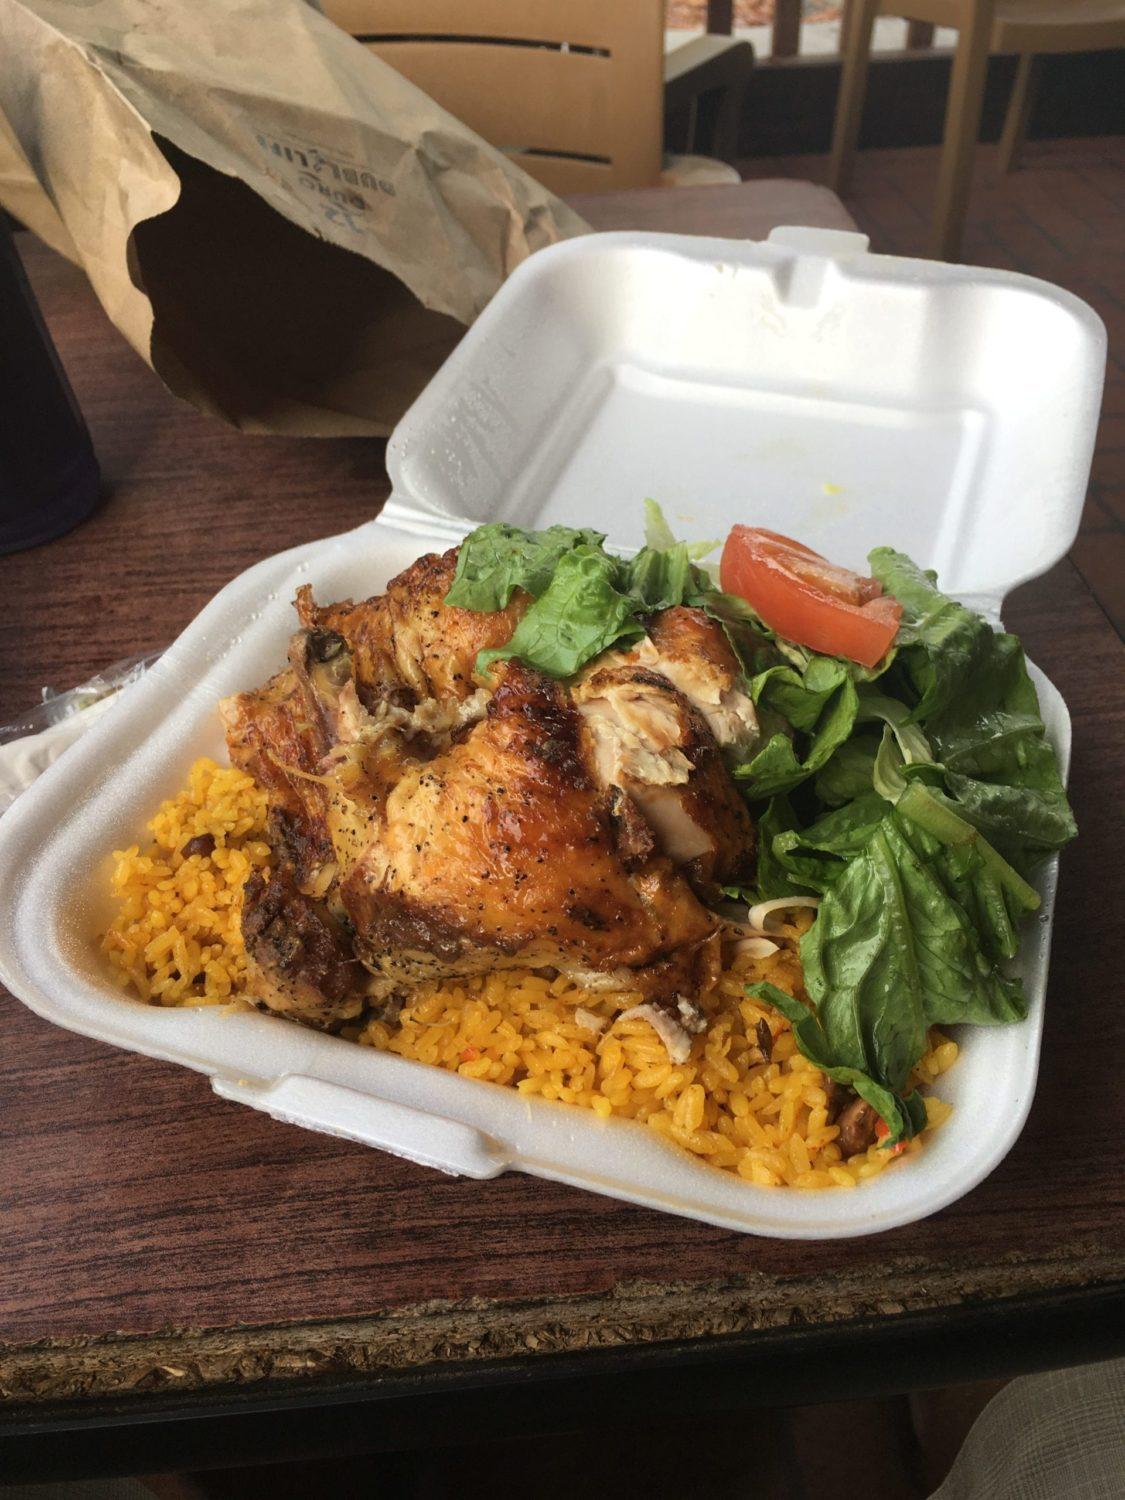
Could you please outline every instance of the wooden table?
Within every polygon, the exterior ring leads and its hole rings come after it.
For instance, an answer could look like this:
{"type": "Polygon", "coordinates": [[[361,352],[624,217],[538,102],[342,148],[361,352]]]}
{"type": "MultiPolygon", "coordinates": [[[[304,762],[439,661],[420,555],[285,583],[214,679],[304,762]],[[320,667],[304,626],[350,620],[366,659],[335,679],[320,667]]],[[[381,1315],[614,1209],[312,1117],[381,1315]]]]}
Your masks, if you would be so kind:
{"type": "MultiPolygon", "coordinates": [[[[430,1441],[433,1435],[560,1427],[597,1412],[814,1400],[1054,1365],[1119,1351],[1125,1275],[1125,1092],[1120,1079],[1122,922],[1114,891],[1120,864],[1125,690],[1121,644],[1073,566],[1066,561],[1010,599],[1006,617],[1067,697],[1074,719],[1073,795],[1082,836],[1064,857],[1041,1080],[1029,1122],[1015,1149],[985,1184],[930,1220],[868,1240],[811,1245],[749,1238],[514,1174],[486,1183],[451,1179],[347,1142],[294,1129],[214,1098],[204,1078],[55,1029],[8,996],[0,996],[0,1466],[1,1473],[167,1468],[225,1458],[430,1441]],[[64,1429],[83,1435],[78,1446],[57,1443],[64,1429]]],[[[229,578],[268,553],[353,526],[376,511],[387,492],[382,443],[242,437],[174,402],[106,322],[78,272],[25,239],[25,261],[93,432],[109,486],[105,507],[71,536],[0,562],[0,723],[36,699],[41,684],[70,685],[117,658],[164,646],[229,578]]],[[[616,195],[580,205],[596,223],[753,235],[794,216],[848,224],[830,194],[801,202],[761,186],[616,195]]]]}

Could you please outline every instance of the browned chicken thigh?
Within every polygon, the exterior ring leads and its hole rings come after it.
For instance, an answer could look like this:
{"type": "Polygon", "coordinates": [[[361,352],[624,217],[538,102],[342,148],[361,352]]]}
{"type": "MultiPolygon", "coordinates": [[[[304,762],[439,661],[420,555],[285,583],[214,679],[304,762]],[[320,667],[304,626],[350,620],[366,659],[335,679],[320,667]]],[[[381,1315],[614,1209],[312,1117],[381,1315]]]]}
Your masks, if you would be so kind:
{"type": "Polygon", "coordinates": [[[757,734],[754,713],[729,647],[717,626],[695,609],[668,610],[649,618],[646,637],[627,653],[605,652],[572,684],[557,683],[517,661],[498,665],[487,680],[474,673],[478,651],[506,643],[530,601],[517,592],[506,610],[476,613],[443,603],[456,570],[457,550],[421,558],[374,599],[317,607],[307,587],[297,597],[301,630],[291,639],[289,667],[261,689],[224,700],[223,710],[232,762],[250,772],[269,791],[275,866],[270,882],[253,881],[246,891],[244,934],[263,1005],[318,1025],[332,1025],[369,1003],[392,999],[420,982],[511,964],[557,969],[602,987],[635,990],[662,1002],[706,989],[717,967],[719,922],[700,898],[743,871],[754,849],[753,827],[723,762],[722,748],[741,753],[757,734]]]}
{"type": "Polygon", "coordinates": [[[356,948],[370,968],[394,984],[491,966],[500,961],[597,971],[638,970],[705,941],[715,929],[713,920],[667,861],[645,860],[645,868],[660,877],[651,893],[627,869],[619,848],[611,797],[590,777],[582,753],[579,718],[562,686],[515,662],[502,668],[484,720],[446,754],[408,769],[388,798],[380,831],[342,885],[341,898],[356,928],[356,948]]]}

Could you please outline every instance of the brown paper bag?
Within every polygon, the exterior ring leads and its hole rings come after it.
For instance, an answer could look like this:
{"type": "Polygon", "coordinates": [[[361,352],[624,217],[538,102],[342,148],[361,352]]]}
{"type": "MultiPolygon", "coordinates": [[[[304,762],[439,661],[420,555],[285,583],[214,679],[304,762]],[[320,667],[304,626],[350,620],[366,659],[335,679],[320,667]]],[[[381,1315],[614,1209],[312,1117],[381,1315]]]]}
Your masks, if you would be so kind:
{"type": "Polygon", "coordinates": [[[577,214],[301,0],[0,0],[0,204],[84,268],[107,314],[173,392],[244,430],[324,435],[386,434],[511,270],[535,249],[586,229],[577,214]]]}

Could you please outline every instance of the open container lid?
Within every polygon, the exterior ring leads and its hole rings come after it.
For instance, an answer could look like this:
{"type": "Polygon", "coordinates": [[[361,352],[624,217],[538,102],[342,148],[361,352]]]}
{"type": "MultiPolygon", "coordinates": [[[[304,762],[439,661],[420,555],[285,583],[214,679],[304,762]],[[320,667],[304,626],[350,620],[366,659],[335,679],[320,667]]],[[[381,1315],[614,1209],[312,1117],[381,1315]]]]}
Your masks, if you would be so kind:
{"type": "Polygon", "coordinates": [[[749,520],[814,540],[827,556],[860,571],[874,545],[894,545],[937,571],[947,592],[995,600],[1064,556],[1076,533],[1089,473],[1104,373],[1105,330],[1090,307],[1056,287],[1013,273],[870,255],[863,234],[781,227],[763,244],[652,234],[606,233],[560,244],[521,265],[398,426],[387,451],[393,492],[387,519],[442,521],[502,518],[523,526],[596,526],[624,547],[642,545],[642,497],[651,494],[687,535],[724,537],[732,522],[749,520]]]}
{"type": "MultiPolygon", "coordinates": [[[[323,600],[374,593],[422,551],[454,541],[481,519],[596,526],[622,549],[641,545],[643,497],[657,498],[678,533],[721,538],[736,520],[797,534],[852,567],[876,544],[892,544],[939,571],[943,587],[995,613],[1006,590],[1049,567],[1071,544],[1082,508],[1100,400],[1106,339],[1097,315],[1072,296],[1023,276],[866,255],[862,236],[786,228],[763,244],[640,234],[591,235],[536,254],[513,275],[400,425],[388,450],[394,494],[378,521],[262,562],[224,588],[143,680],[0,819],[0,979],[42,1016],[80,1032],[209,1073],[218,1092],[296,1123],[365,1142],[444,1170],[485,1178],[511,1167],[742,1231],[807,1239],[867,1234],[922,1218],[969,1190],[1001,1160],[1022,1128],[1035,1086],[1057,860],[1041,874],[1041,919],[1029,925],[1020,961],[1031,1012],[1022,1026],[972,1030],[959,1065],[941,1083],[956,1111],[919,1157],[847,1194],[760,1189],[686,1156],[644,1126],[521,1095],[257,1014],[152,1008],[123,996],[106,973],[95,939],[109,912],[103,879],[108,851],[136,840],[153,810],[199,754],[223,754],[216,699],[264,680],[284,662],[294,588],[308,581],[323,600]]],[[[1070,722],[1058,692],[1033,672],[1065,774],[1070,722]]]]}

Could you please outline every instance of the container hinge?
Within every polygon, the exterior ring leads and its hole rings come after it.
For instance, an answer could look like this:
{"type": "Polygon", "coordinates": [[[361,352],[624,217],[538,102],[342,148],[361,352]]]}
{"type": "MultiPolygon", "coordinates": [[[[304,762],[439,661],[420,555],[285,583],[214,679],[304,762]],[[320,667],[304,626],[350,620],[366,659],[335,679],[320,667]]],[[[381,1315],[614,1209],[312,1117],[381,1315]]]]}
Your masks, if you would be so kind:
{"type": "Polygon", "coordinates": [[[277,1120],[366,1144],[446,1173],[481,1179],[494,1177],[506,1169],[510,1159],[502,1146],[476,1128],[341,1085],[305,1075],[289,1075],[267,1083],[213,1076],[212,1088],[221,1097],[259,1109],[277,1120]]]}

